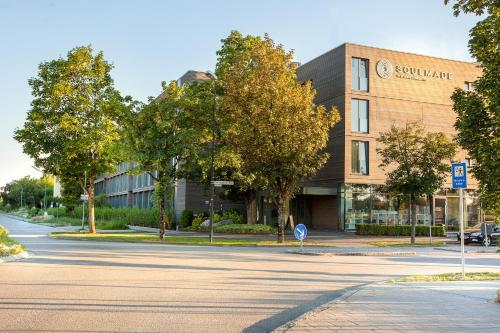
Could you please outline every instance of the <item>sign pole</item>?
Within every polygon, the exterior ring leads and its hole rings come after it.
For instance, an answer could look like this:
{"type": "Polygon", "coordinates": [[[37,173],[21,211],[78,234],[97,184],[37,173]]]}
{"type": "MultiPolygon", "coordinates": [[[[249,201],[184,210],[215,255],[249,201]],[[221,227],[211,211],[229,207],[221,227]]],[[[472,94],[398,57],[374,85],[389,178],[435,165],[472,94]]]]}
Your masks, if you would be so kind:
{"type": "Polygon", "coordinates": [[[459,197],[460,203],[459,201],[460,219],[460,229],[461,237],[460,235],[461,243],[461,265],[462,279],[465,279],[465,261],[464,240],[464,222],[463,201],[463,190],[461,187],[459,190],[459,197]]]}
{"type": "MultiPolygon", "coordinates": [[[[82,203],[82,228],[81,228],[83,231],[84,227],[85,211],[85,200],[83,200],[82,203]]],[[[87,177],[86,179],[86,172],[85,170],[84,177],[84,184],[86,188],[87,177]]],[[[86,192],[85,190],[84,193],[86,192]]]]}
{"type": "Polygon", "coordinates": [[[467,167],[466,163],[452,163],[452,168],[451,172],[452,180],[452,188],[459,190],[459,213],[460,235],[461,257],[461,269],[462,279],[465,279],[465,260],[464,237],[464,212],[463,189],[467,187],[467,180],[466,175],[467,167]]]}

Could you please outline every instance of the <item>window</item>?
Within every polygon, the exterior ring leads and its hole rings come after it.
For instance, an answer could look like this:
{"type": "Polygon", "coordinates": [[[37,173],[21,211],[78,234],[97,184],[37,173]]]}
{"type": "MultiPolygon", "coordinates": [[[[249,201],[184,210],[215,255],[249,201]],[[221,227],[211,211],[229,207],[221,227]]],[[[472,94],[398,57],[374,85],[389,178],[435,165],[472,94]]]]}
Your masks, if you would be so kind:
{"type": "Polygon", "coordinates": [[[352,141],[351,148],[351,172],[357,174],[368,175],[369,170],[368,169],[368,142],[362,141],[352,141]]]}
{"type": "Polygon", "coordinates": [[[468,167],[472,167],[473,163],[473,162],[470,158],[466,157],[465,160],[466,166],[468,167]]]}
{"type": "Polygon", "coordinates": [[[471,82],[465,81],[464,84],[464,90],[467,91],[473,91],[473,83],[471,82]]]}
{"type": "Polygon", "coordinates": [[[368,60],[356,58],[352,58],[352,89],[362,91],[368,91],[368,60]]]}
{"type": "Polygon", "coordinates": [[[368,133],[368,101],[362,100],[352,99],[351,104],[352,113],[351,122],[351,130],[354,132],[368,133]]]}

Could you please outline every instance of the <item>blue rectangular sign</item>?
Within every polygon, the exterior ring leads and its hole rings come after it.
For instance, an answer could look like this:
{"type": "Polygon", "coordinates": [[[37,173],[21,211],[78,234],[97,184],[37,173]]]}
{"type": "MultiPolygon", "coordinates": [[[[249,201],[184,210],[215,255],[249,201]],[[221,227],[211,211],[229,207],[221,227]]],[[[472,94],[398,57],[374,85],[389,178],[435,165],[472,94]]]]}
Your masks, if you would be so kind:
{"type": "Polygon", "coordinates": [[[466,163],[452,163],[452,171],[451,169],[452,177],[452,188],[456,189],[460,189],[460,188],[464,189],[467,188],[466,169],[466,163]]]}

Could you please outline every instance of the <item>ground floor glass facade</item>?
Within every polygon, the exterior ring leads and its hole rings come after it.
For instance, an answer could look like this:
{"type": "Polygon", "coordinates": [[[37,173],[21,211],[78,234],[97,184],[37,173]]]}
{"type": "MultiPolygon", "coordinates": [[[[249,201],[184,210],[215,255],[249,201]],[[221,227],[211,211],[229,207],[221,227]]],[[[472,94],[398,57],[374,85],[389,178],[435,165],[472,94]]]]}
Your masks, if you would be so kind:
{"type": "MultiPolygon", "coordinates": [[[[384,193],[380,185],[356,184],[341,184],[338,189],[339,197],[339,219],[344,223],[344,230],[355,230],[355,224],[371,224],[394,225],[409,224],[408,207],[407,201],[400,197],[394,197],[384,193]]],[[[413,202],[413,212],[418,224],[428,225],[432,220],[430,199],[434,201],[434,225],[444,225],[450,231],[458,229],[459,205],[458,191],[447,189],[436,193],[433,198],[419,198],[413,202]]],[[[479,223],[479,201],[475,192],[468,189],[464,194],[464,218],[466,227],[479,223]]]]}

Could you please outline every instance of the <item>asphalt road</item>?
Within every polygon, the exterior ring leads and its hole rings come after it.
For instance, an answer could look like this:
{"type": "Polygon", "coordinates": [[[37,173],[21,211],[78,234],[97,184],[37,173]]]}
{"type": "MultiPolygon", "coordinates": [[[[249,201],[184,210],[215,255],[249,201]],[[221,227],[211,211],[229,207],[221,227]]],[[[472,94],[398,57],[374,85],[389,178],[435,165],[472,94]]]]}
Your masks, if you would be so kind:
{"type": "MultiPolygon", "coordinates": [[[[33,256],[20,261],[0,264],[0,332],[256,332],[269,331],[313,308],[334,299],[350,288],[402,275],[458,271],[460,261],[457,253],[442,251],[431,251],[410,257],[303,256],[287,253],[281,248],[216,247],[53,240],[45,236],[54,229],[22,222],[0,215],[0,223],[8,228],[12,236],[20,241],[33,256]]],[[[500,256],[496,254],[475,254],[468,257],[468,270],[500,271],[500,256]]]]}

